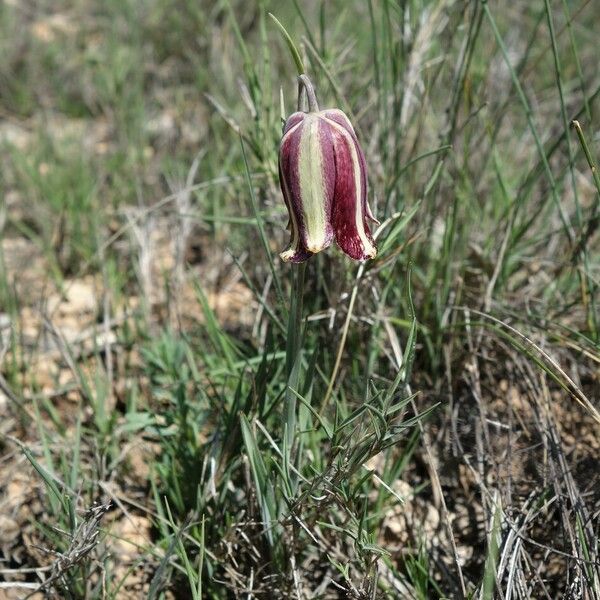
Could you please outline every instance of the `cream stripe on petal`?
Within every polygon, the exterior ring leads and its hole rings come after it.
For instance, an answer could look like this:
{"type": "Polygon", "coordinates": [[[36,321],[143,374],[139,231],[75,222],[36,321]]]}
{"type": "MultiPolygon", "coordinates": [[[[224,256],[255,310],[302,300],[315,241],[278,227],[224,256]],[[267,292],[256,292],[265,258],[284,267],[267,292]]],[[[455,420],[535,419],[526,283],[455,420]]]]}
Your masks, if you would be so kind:
{"type": "Polygon", "coordinates": [[[327,232],[326,193],[324,184],[323,163],[320,135],[320,118],[308,113],[304,121],[304,128],[301,136],[299,152],[299,163],[298,168],[303,217],[306,237],[305,242],[307,250],[313,253],[319,252],[327,246],[327,232]]]}
{"type": "Polygon", "coordinates": [[[357,150],[356,149],[354,140],[345,128],[338,123],[325,117],[321,117],[332,127],[336,129],[345,139],[347,143],[351,153],[356,192],[356,197],[355,218],[356,228],[366,254],[371,254],[374,256],[376,251],[374,246],[367,236],[364,227],[364,217],[362,208],[363,202],[362,194],[363,194],[361,178],[361,166],[357,150]]]}

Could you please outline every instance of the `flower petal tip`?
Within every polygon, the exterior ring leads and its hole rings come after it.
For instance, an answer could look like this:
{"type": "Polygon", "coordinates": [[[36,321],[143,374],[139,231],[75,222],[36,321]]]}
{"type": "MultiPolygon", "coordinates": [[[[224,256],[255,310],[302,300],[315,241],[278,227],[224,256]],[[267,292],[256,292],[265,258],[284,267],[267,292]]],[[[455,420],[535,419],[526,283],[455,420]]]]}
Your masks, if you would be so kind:
{"type": "Polygon", "coordinates": [[[309,252],[291,249],[287,249],[279,254],[280,258],[283,262],[290,263],[301,263],[306,261],[313,255],[309,252]]]}

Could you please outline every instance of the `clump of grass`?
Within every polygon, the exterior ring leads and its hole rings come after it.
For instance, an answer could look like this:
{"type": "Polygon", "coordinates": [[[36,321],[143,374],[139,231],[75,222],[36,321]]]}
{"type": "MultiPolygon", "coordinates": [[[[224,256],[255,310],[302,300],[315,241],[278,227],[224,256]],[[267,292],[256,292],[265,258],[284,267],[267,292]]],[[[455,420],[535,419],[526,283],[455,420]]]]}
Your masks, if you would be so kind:
{"type": "Polygon", "coordinates": [[[74,598],[131,597],[418,597],[599,597],[597,395],[598,331],[598,186],[594,123],[600,92],[595,74],[596,49],[591,40],[600,16],[593,2],[515,3],[508,12],[497,3],[426,1],[290,4],[160,0],[152,4],[83,1],[75,8],[60,3],[54,11],[76,27],[33,41],[49,14],[8,3],[0,9],[0,28],[8,59],[0,69],[0,113],[13,125],[28,131],[26,145],[1,146],[6,168],[0,183],[6,202],[0,258],[0,316],[9,315],[9,335],[0,334],[0,417],[0,490],[11,482],[20,456],[34,472],[22,512],[0,495],[0,511],[36,535],[2,546],[0,579],[41,586],[45,594],[74,598]],[[268,10],[286,27],[316,85],[323,105],[338,106],[351,115],[368,160],[372,204],[381,222],[378,259],[362,266],[350,265],[334,252],[311,258],[302,279],[275,259],[285,242],[285,213],[277,185],[276,150],[283,117],[295,103],[294,66],[268,10]],[[52,291],[42,285],[22,294],[10,254],[12,239],[26,239],[44,252],[51,282],[62,285],[92,272],[105,288],[91,352],[78,337],[65,340],[59,313],[48,318],[43,335],[31,337],[27,322],[52,291]],[[113,524],[133,512],[151,522],[150,536],[133,561],[113,550],[113,524]],[[45,126],[49,112],[104,128],[99,144],[73,143],[45,126]],[[38,385],[32,358],[42,356],[70,375],[50,392],[38,385]],[[185,221],[185,236],[179,243],[165,230],[185,221]],[[202,247],[201,259],[186,265],[187,252],[194,243],[202,247]],[[61,351],[52,359],[44,340],[49,334],[61,351]],[[183,185],[171,190],[172,174],[188,174],[183,185]],[[291,291],[304,307],[295,313],[289,301],[291,291]],[[143,461],[131,448],[148,448],[143,461]],[[177,320],[169,308],[176,292],[177,320]],[[161,262],[175,247],[176,259],[161,262]]]}

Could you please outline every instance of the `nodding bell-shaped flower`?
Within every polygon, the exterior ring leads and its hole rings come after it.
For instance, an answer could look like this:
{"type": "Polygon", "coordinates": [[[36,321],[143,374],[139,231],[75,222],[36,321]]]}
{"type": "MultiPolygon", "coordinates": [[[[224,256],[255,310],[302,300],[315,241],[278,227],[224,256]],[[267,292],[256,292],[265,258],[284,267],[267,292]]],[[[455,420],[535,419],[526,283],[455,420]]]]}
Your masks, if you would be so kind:
{"type": "Polygon", "coordinates": [[[289,215],[289,225],[292,237],[289,247],[280,255],[282,260],[296,263],[305,261],[314,254],[328,247],[334,239],[343,252],[353,259],[362,261],[376,256],[377,250],[366,219],[378,223],[367,204],[367,179],[366,162],[353,127],[344,113],[337,109],[319,110],[311,82],[304,74],[299,79],[299,109],[286,120],[279,152],[279,174],[280,184],[289,215]],[[300,110],[302,88],[306,93],[308,104],[308,113],[300,110]]]}

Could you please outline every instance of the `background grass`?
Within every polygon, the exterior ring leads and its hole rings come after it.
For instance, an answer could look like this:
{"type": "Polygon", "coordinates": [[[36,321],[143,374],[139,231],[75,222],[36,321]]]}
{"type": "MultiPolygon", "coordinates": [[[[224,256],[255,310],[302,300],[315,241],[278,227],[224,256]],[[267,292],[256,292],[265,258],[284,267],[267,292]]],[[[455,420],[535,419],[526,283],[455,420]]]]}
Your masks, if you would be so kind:
{"type": "Polygon", "coordinates": [[[0,597],[113,598],[600,598],[598,539],[600,504],[599,372],[600,182],[594,170],[598,146],[598,5],[591,0],[496,1],[418,0],[205,2],[201,0],[21,1],[0,4],[0,187],[0,597]],[[290,380],[290,296],[295,272],[276,257],[287,241],[286,216],[277,181],[277,150],[283,115],[295,110],[295,66],[267,11],[273,12],[298,44],[322,106],[338,106],[351,117],[368,160],[371,204],[381,223],[378,258],[360,267],[332,249],[311,259],[305,273],[302,351],[290,380]],[[342,367],[331,382],[338,353],[342,367]],[[283,409],[296,403],[295,418],[283,409]]]}

